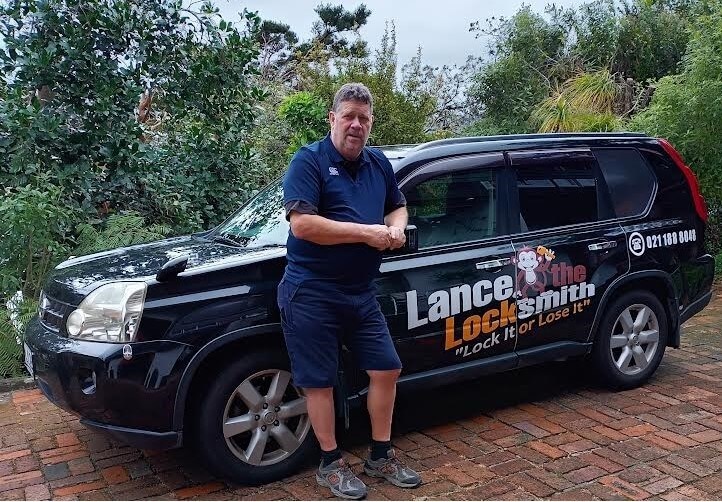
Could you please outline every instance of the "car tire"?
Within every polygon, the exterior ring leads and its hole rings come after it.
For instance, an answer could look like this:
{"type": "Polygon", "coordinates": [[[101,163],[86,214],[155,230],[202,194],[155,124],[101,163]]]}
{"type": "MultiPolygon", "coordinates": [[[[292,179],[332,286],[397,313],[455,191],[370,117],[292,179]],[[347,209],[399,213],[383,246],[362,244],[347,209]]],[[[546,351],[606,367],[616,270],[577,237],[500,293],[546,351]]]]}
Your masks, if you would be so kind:
{"type": "Polygon", "coordinates": [[[662,359],[668,341],[668,324],[665,309],[657,297],[649,292],[640,290],[625,293],[609,305],[599,326],[592,352],[592,359],[597,375],[603,384],[611,388],[620,390],[633,388],[645,383],[656,370],[662,359]]]}
{"type": "Polygon", "coordinates": [[[313,433],[301,391],[292,384],[288,357],[280,351],[262,351],[249,354],[223,368],[211,383],[197,409],[194,444],[209,470],[222,477],[242,484],[257,485],[277,480],[292,474],[309,462],[318,446],[313,433]]]}

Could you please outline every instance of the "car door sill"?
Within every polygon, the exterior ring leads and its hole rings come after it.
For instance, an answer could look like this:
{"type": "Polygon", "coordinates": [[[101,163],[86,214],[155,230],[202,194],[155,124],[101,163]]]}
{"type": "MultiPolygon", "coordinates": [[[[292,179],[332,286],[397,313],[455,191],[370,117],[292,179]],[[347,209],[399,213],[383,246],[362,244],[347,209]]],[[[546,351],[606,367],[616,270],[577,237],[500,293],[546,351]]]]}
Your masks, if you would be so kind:
{"type": "MultiPolygon", "coordinates": [[[[497,373],[552,360],[584,355],[591,349],[592,343],[587,343],[566,341],[553,343],[523,350],[517,353],[505,354],[462,363],[442,368],[401,376],[397,384],[397,391],[404,392],[439,387],[460,381],[473,380],[486,375],[497,373]]],[[[352,402],[366,396],[368,392],[368,387],[347,398],[352,402]]]]}
{"type": "Polygon", "coordinates": [[[517,354],[519,358],[519,367],[527,366],[553,360],[583,355],[591,351],[592,343],[567,341],[563,341],[530,348],[518,351],[517,354]]]}
{"type": "MultiPolygon", "coordinates": [[[[518,357],[513,353],[509,353],[466,362],[431,370],[401,376],[397,383],[397,390],[405,392],[421,388],[425,389],[442,386],[459,381],[472,380],[485,375],[510,370],[516,368],[518,364],[518,357]]],[[[349,398],[353,401],[364,396],[368,393],[368,386],[349,398]]]]}

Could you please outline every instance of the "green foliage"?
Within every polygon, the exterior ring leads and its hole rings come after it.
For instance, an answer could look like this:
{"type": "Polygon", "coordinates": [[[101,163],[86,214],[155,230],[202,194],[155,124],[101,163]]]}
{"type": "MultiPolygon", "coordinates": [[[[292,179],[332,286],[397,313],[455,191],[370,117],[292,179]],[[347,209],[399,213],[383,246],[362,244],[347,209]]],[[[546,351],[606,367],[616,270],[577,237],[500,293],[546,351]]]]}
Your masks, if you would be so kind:
{"type": "Polygon", "coordinates": [[[47,178],[41,178],[41,182],[36,186],[29,185],[16,188],[6,188],[0,199],[0,281],[0,298],[8,297],[18,290],[22,291],[24,297],[37,298],[46,274],[55,264],[67,256],[72,240],[73,227],[79,212],[66,204],[66,195],[61,188],[48,183],[47,178]]]}
{"type": "Polygon", "coordinates": [[[653,135],[667,138],[679,151],[698,177],[701,189],[711,210],[710,232],[712,252],[719,252],[722,248],[720,240],[721,231],[720,214],[722,207],[722,156],[720,152],[720,139],[722,135],[722,2],[716,1],[712,13],[698,19],[695,24],[689,46],[683,60],[680,74],[667,76],[659,80],[650,106],[632,119],[629,126],[630,130],[641,130],[653,135]]]}
{"type": "Polygon", "coordinates": [[[335,91],[345,82],[360,82],[369,87],[374,99],[374,122],[369,141],[373,144],[378,145],[421,142],[427,139],[426,125],[429,119],[436,110],[436,102],[433,95],[419,83],[423,69],[418,65],[410,65],[403,72],[401,83],[397,81],[398,59],[395,29],[392,23],[385,31],[379,47],[371,58],[362,52],[350,54],[343,60],[330,61],[327,53],[317,53],[318,57],[301,69],[301,80],[304,86],[330,105],[335,91]]]}
{"type": "Polygon", "coordinates": [[[113,214],[96,227],[89,223],[80,224],[78,231],[77,245],[73,251],[74,255],[81,255],[158,240],[168,235],[171,231],[171,227],[155,224],[147,225],[145,219],[137,213],[130,212],[123,214],[113,214]]]}
{"type": "Polygon", "coordinates": [[[256,42],[260,21],[255,15],[243,13],[240,28],[221,19],[211,3],[202,3],[196,12],[177,0],[9,0],[0,4],[0,184],[8,189],[2,199],[0,274],[3,295],[18,288],[34,297],[51,265],[71,249],[75,228],[87,228],[112,214],[134,211],[148,221],[163,225],[163,233],[152,230],[142,238],[133,226],[119,233],[122,242],[168,233],[169,225],[179,234],[217,223],[277,174],[254,164],[250,136],[258,104],[266,94],[256,83],[258,49],[256,42]]]}
{"type": "Polygon", "coordinates": [[[289,92],[285,85],[272,81],[266,83],[267,98],[258,106],[258,110],[251,137],[249,138],[251,142],[250,146],[253,153],[252,163],[255,167],[254,171],[267,173],[269,181],[278,178],[286,168],[288,161],[287,154],[288,146],[295,132],[286,120],[278,120],[278,108],[289,92]]]}
{"type": "Polygon", "coordinates": [[[0,378],[16,377],[22,375],[23,369],[22,361],[23,353],[22,345],[19,342],[19,333],[11,321],[8,312],[4,306],[0,306],[0,378]]]}
{"type": "Polygon", "coordinates": [[[53,172],[57,184],[92,217],[96,213],[105,214],[110,210],[137,210],[152,217],[188,219],[203,224],[220,220],[229,200],[234,203],[250,193],[220,181],[238,182],[240,170],[247,169],[250,156],[244,139],[254,114],[253,103],[264,96],[261,90],[247,82],[258,53],[254,35],[260,22],[257,17],[245,14],[247,33],[220,19],[211,4],[204,4],[199,12],[191,12],[176,0],[67,0],[29,1],[13,0],[0,8],[0,21],[4,44],[0,44],[0,60],[9,94],[0,107],[0,178],[4,185],[22,186],[43,172],[53,172]],[[188,212],[177,212],[174,207],[158,207],[160,195],[154,177],[181,184],[179,191],[170,186],[167,191],[188,197],[193,195],[175,174],[179,163],[192,171],[205,170],[195,181],[209,188],[185,200],[188,212]],[[169,151],[185,151],[190,157],[163,155],[169,151]],[[206,141],[191,146],[187,145],[201,138],[206,141]]]}
{"type": "Polygon", "coordinates": [[[360,4],[354,11],[348,11],[343,5],[321,4],[313,10],[319,15],[319,20],[314,23],[313,28],[314,37],[311,42],[304,43],[299,46],[299,52],[306,53],[310,52],[314,45],[320,45],[333,56],[341,56],[349,53],[366,54],[366,44],[361,39],[352,44],[342,35],[348,32],[358,32],[358,29],[366,24],[371,12],[364,4],[360,4]]]}
{"type": "Polygon", "coordinates": [[[662,78],[658,83],[651,105],[633,118],[629,126],[633,130],[641,130],[653,135],[668,138],[675,146],[698,175],[703,192],[714,209],[722,206],[722,160],[719,143],[722,132],[722,3],[717,2],[717,8],[713,14],[701,18],[697,21],[680,73],[662,78]]]}
{"type": "Polygon", "coordinates": [[[22,344],[24,329],[28,322],[37,310],[37,300],[26,299],[17,306],[17,317],[11,320],[10,313],[5,304],[0,304],[0,378],[18,377],[26,374],[22,361],[24,356],[22,344]]]}
{"type": "Polygon", "coordinates": [[[638,2],[626,6],[626,13],[619,21],[618,43],[615,61],[612,67],[614,71],[641,81],[656,79],[675,72],[689,39],[687,20],[677,13],[669,10],[662,4],[650,6],[638,2]]]}
{"type": "Polygon", "coordinates": [[[487,29],[481,29],[478,23],[472,24],[472,30],[493,37],[489,52],[493,59],[475,76],[473,84],[467,93],[471,103],[475,104],[479,118],[483,117],[485,121],[469,130],[488,130],[503,133],[523,133],[532,131],[528,119],[535,105],[548,95],[551,77],[559,73],[567,34],[560,26],[548,21],[538,14],[531,11],[530,6],[523,6],[511,19],[489,20],[487,29]]]}
{"type": "Polygon", "coordinates": [[[278,109],[279,116],[287,122],[294,134],[285,153],[290,156],[302,146],[320,139],[328,132],[329,126],[327,116],[329,107],[323,103],[323,99],[306,90],[285,97],[278,109]]]}
{"type": "MultiPolygon", "coordinates": [[[[476,124],[466,129],[466,134],[489,131],[500,133],[530,132],[554,114],[562,128],[549,127],[542,130],[564,130],[567,126],[579,130],[605,130],[618,127],[621,122],[605,111],[601,116],[594,113],[586,118],[568,109],[566,103],[557,99],[556,90],[576,74],[593,74],[601,68],[608,68],[610,73],[639,82],[655,79],[675,71],[688,41],[688,30],[691,13],[700,11],[695,0],[678,2],[626,0],[620,3],[613,0],[594,0],[575,9],[565,9],[549,6],[544,17],[524,5],[512,18],[490,19],[486,29],[481,29],[478,22],[472,24],[471,30],[493,37],[490,48],[491,61],[478,72],[468,93],[470,106],[476,107],[476,124]],[[578,115],[577,119],[568,119],[572,115],[578,115]]],[[[627,113],[623,106],[617,113],[627,113]]]]}
{"type": "Polygon", "coordinates": [[[567,12],[559,19],[568,22],[577,39],[570,48],[579,65],[586,69],[606,67],[612,71],[641,82],[657,78],[675,72],[689,38],[688,32],[690,11],[694,2],[652,2],[637,0],[626,0],[620,3],[612,0],[595,0],[581,6],[574,12],[567,12]]]}
{"type": "Polygon", "coordinates": [[[612,111],[618,95],[618,87],[613,76],[606,69],[591,73],[581,73],[569,79],[551,96],[543,100],[532,112],[531,119],[538,127],[539,132],[545,133],[554,132],[578,132],[613,131],[619,129],[621,125],[621,121],[612,111]]]}

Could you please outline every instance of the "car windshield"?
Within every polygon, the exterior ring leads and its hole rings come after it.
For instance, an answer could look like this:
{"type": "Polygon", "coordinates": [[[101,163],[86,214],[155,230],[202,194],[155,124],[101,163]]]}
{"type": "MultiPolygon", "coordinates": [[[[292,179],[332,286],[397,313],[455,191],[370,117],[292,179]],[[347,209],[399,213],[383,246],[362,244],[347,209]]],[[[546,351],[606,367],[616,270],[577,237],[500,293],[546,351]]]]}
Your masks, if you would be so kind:
{"type": "Polygon", "coordinates": [[[285,218],[285,212],[283,206],[283,191],[280,179],[271,184],[251,199],[230,217],[208,235],[209,239],[219,238],[224,240],[231,241],[246,247],[285,246],[289,229],[289,225],[285,218]]]}

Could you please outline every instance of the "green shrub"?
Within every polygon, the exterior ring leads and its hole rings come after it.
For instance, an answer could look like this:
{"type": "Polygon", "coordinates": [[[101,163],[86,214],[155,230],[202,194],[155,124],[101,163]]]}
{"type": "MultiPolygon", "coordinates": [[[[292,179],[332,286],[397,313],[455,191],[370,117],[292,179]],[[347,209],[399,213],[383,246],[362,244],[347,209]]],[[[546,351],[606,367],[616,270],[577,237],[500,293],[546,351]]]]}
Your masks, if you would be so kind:
{"type": "Polygon", "coordinates": [[[170,227],[163,225],[146,225],[145,219],[137,213],[129,212],[128,213],[112,215],[101,223],[95,226],[89,223],[79,224],[78,231],[77,246],[72,252],[76,255],[81,255],[158,240],[168,235],[171,231],[170,227]]]}
{"type": "Polygon", "coordinates": [[[296,152],[299,148],[307,144],[318,140],[324,137],[329,128],[327,116],[328,107],[324,104],[323,99],[310,92],[303,91],[287,96],[281,103],[278,110],[279,116],[285,120],[294,132],[291,142],[285,152],[289,156],[296,152]]]}
{"type": "Polygon", "coordinates": [[[40,178],[38,185],[28,185],[17,188],[6,188],[0,199],[0,290],[0,298],[8,298],[18,290],[22,291],[24,297],[36,298],[48,271],[58,262],[67,257],[73,242],[72,235],[73,229],[79,219],[80,212],[69,203],[62,189],[54,185],[46,178],[40,178]]]}
{"type": "Polygon", "coordinates": [[[11,314],[4,304],[0,305],[0,378],[16,377],[21,376],[25,373],[23,362],[23,354],[22,344],[24,329],[27,323],[37,310],[37,301],[30,299],[26,299],[17,306],[17,311],[15,319],[11,319],[11,314]]]}

